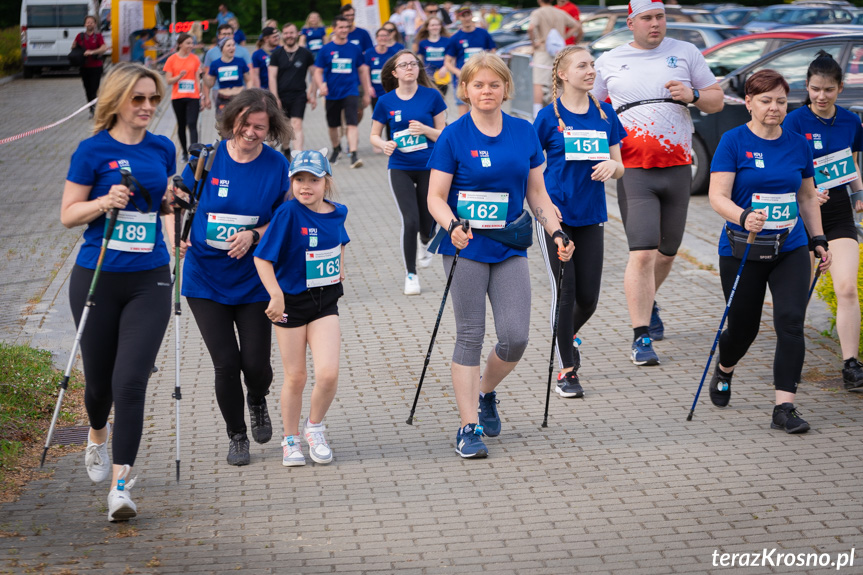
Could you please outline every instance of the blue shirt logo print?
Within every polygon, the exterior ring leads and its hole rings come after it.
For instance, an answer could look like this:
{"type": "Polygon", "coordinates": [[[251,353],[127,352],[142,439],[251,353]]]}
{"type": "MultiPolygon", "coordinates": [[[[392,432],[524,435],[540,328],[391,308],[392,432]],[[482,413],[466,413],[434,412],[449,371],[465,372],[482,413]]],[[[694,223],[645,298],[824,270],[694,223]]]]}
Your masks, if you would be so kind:
{"type": "Polygon", "coordinates": [[[667,63],[668,68],[677,68],[678,60],[679,59],[675,56],[670,56],[666,59],[667,63]]]}

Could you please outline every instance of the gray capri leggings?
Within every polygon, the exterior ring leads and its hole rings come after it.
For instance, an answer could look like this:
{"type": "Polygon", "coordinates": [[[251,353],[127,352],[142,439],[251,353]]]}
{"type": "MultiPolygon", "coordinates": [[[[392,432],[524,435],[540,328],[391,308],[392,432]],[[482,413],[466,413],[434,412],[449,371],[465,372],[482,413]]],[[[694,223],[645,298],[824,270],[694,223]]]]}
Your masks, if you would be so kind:
{"type": "MultiPolygon", "coordinates": [[[[486,311],[486,293],[491,303],[498,343],[495,347],[495,353],[502,361],[515,362],[520,360],[528,344],[531,303],[531,289],[527,257],[514,256],[502,262],[491,264],[474,261],[460,257],[451,286],[451,290],[457,335],[452,361],[463,366],[480,366],[485,329],[486,311]]],[[[448,276],[453,260],[453,256],[443,256],[444,270],[448,276]]]]}
{"type": "Polygon", "coordinates": [[[691,184],[691,165],[661,168],[627,168],[623,176],[617,183],[618,201],[630,251],[649,250],[657,249],[662,255],[675,256],[682,241],[690,198],[691,184]]]}

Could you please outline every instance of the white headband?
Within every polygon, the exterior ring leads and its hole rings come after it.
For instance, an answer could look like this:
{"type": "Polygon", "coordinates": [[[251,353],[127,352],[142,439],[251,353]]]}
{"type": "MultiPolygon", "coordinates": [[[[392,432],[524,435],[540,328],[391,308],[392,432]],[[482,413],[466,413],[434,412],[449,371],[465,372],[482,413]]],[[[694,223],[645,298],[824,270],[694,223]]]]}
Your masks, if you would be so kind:
{"type": "Polygon", "coordinates": [[[660,9],[665,11],[665,7],[662,0],[631,0],[629,3],[629,11],[628,18],[633,18],[642,13],[649,10],[660,9]]]}

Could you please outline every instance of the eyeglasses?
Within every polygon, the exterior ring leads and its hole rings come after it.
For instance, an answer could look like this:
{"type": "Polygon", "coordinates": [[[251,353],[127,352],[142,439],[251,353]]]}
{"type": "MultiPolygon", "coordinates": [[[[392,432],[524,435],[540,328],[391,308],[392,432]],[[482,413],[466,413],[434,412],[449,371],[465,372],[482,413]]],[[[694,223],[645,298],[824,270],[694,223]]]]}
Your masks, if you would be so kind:
{"type": "Polygon", "coordinates": [[[439,11],[437,10],[439,9],[427,9],[424,11],[428,14],[434,14],[439,11]]]}
{"type": "Polygon", "coordinates": [[[145,101],[149,100],[150,104],[155,107],[159,105],[161,101],[162,97],[158,94],[148,97],[140,94],[138,95],[133,95],[131,98],[132,105],[136,107],[140,107],[144,105],[145,101]]]}
{"type": "Polygon", "coordinates": [[[403,62],[396,65],[395,67],[403,70],[413,68],[417,68],[419,67],[419,63],[415,60],[416,61],[407,62],[403,62]]]}

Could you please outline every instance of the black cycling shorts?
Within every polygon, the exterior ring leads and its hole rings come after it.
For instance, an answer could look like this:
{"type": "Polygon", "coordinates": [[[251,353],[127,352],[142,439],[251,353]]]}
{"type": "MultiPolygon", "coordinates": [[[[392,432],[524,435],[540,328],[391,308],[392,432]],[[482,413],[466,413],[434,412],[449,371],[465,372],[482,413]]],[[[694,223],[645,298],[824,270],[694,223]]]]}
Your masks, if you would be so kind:
{"type": "Polygon", "coordinates": [[[348,96],[339,100],[326,100],[326,107],[327,124],[329,128],[336,128],[342,125],[341,115],[344,111],[345,123],[349,126],[358,126],[358,116],[359,96],[348,96]]]}
{"type": "Polygon", "coordinates": [[[309,324],[318,319],[331,315],[339,316],[338,307],[338,300],[343,294],[343,285],[339,283],[334,285],[309,289],[297,295],[284,293],[285,308],[282,320],[273,323],[276,327],[291,328],[300,327],[309,324]]]}
{"type": "Polygon", "coordinates": [[[296,118],[303,119],[307,102],[307,96],[305,92],[287,92],[279,95],[283,111],[288,118],[296,118]]]}

